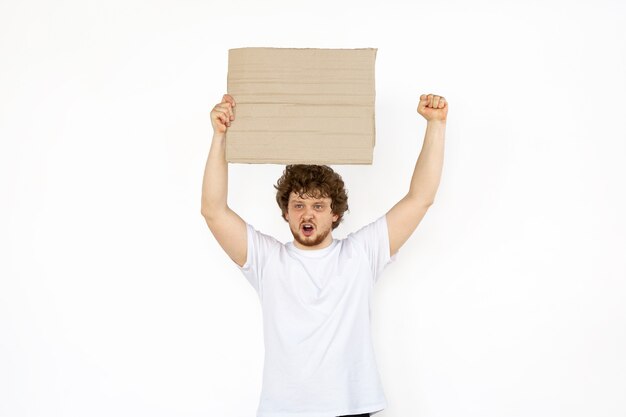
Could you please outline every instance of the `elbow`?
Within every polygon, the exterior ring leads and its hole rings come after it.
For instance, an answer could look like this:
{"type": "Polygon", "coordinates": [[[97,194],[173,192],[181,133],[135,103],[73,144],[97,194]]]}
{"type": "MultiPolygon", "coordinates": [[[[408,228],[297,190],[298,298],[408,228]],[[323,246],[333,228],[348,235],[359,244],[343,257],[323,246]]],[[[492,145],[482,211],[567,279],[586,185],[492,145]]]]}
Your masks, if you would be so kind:
{"type": "Polygon", "coordinates": [[[203,204],[201,207],[201,214],[205,219],[208,223],[214,220],[227,210],[228,210],[228,206],[219,206],[203,204]]]}
{"type": "Polygon", "coordinates": [[[201,209],[201,215],[208,221],[209,221],[215,217],[215,211],[203,206],[201,209]]]}
{"type": "Polygon", "coordinates": [[[217,222],[217,218],[214,211],[211,211],[201,210],[201,213],[209,229],[213,230],[214,226],[217,222]]]}
{"type": "Polygon", "coordinates": [[[420,205],[427,208],[433,205],[435,200],[435,196],[433,195],[429,195],[431,196],[424,196],[418,197],[416,198],[420,205]]]}
{"type": "Polygon", "coordinates": [[[215,212],[214,208],[210,205],[206,203],[203,202],[201,206],[201,215],[205,218],[213,217],[212,216],[214,212],[215,214],[215,212]]]}
{"type": "Polygon", "coordinates": [[[413,206],[417,206],[424,207],[428,208],[434,204],[434,197],[432,198],[424,198],[424,196],[417,195],[410,193],[404,198],[411,201],[413,206]]]}

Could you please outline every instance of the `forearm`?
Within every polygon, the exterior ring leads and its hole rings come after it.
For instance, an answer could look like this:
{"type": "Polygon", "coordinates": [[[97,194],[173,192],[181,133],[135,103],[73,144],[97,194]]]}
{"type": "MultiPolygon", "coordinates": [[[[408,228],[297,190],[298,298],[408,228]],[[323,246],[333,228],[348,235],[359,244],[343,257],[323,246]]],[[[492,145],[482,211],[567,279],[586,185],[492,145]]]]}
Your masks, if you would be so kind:
{"type": "Polygon", "coordinates": [[[440,182],[443,164],[444,150],[444,144],[446,124],[445,120],[428,121],[424,140],[420,154],[416,163],[407,198],[419,201],[425,205],[431,205],[434,201],[440,182]]]}
{"type": "Polygon", "coordinates": [[[216,210],[226,209],[227,205],[228,173],[228,165],[225,155],[225,134],[214,134],[206,164],[203,181],[202,190],[202,206],[201,211],[203,215],[208,215],[216,210]]]}

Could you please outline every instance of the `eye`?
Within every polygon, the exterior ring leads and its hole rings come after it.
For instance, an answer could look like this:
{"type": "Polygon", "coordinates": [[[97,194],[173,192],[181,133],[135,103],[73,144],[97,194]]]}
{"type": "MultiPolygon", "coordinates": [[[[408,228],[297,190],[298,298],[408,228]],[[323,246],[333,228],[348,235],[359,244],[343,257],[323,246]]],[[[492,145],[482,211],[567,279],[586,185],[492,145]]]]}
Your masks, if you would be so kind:
{"type": "Polygon", "coordinates": [[[324,207],[320,204],[316,204],[314,207],[317,209],[321,209],[324,207]]]}
{"type": "Polygon", "coordinates": [[[293,206],[297,209],[298,209],[302,208],[302,204],[296,204],[293,206]]]}

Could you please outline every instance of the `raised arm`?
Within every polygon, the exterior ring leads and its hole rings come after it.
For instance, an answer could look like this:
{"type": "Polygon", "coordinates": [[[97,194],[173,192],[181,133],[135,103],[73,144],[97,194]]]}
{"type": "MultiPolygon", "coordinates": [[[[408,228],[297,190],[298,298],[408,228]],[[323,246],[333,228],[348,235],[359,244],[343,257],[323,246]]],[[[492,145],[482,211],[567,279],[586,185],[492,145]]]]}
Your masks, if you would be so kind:
{"type": "Polygon", "coordinates": [[[393,256],[408,239],[417,227],[429,208],[434,202],[435,197],[440,181],[443,163],[444,149],[444,141],[448,107],[447,101],[443,97],[430,94],[420,96],[420,101],[417,110],[427,121],[427,126],[422,149],[417,160],[407,195],[388,211],[386,215],[387,220],[391,255],[393,256]]]}
{"type": "Polygon", "coordinates": [[[205,169],[202,188],[202,195],[201,212],[209,228],[218,242],[231,259],[241,267],[245,264],[247,257],[247,230],[245,221],[227,206],[228,166],[225,155],[225,149],[226,131],[234,117],[233,109],[236,105],[232,96],[225,94],[221,103],[217,104],[211,112],[211,121],[214,131],[213,137],[205,169]]]}

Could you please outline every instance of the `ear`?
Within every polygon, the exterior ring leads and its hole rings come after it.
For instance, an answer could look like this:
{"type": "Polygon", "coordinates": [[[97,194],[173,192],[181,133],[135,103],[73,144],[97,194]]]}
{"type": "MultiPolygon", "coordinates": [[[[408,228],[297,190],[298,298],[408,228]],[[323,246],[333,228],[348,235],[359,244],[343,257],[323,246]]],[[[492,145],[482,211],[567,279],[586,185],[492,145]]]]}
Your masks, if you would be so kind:
{"type": "Polygon", "coordinates": [[[333,214],[333,223],[336,222],[339,217],[337,214],[333,214]]]}
{"type": "Polygon", "coordinates": [[[288,211],[284,211],[283,214],[283,216],[282,216],[285,221],[289,222],[288,213],[288,211]]]}

